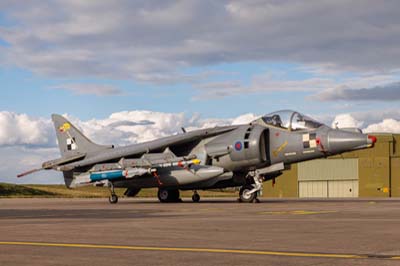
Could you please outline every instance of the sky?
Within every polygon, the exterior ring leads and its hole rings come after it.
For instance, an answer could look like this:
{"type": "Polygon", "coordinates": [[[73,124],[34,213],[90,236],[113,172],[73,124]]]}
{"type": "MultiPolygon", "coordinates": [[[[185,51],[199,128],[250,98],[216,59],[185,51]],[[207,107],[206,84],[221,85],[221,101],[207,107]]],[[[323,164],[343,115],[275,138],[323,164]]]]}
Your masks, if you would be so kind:
{"type": "Polygon", "coordinates": [[[0,158],[3,162],[0,166],[0,182],[21,183],[59,183],[63,181],[58,173],[51,171],[35,174],[24,179],[15,179],[17,173],[37,167],[45,160],[57,158],[59,154],[50,117],[53,112],[65,115],[94,141],[104,144],[126,145],[174,134],[183,126],[189,129],[236,123],[247,123],[261,115],[282,109],[295,109],[329,125],[337,123],[339,127],[358,127],[367,132],[387,132],[400,133],[400,28],[400,1],[288,1],[282,0],[260,1],[163,0],[155,1],[83,1],[79,0],[61,1],[18,1],[0,0],[0,158]]]}

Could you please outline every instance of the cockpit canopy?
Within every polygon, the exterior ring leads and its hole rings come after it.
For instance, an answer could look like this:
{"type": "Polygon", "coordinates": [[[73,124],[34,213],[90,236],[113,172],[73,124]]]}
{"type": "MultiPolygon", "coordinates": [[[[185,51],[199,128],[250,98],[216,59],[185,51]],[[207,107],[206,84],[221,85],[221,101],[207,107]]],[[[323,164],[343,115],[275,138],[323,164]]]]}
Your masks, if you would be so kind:
{"type": "Polygon", "coordinates": [[[309,129],[314,129],[318,128],[324,124],[318,122],[311,118],[298,112],[289,110],[283,110],[272,113],[266,115],[261,118],[264,123],[274,126],[293,131],[309,129]]]}

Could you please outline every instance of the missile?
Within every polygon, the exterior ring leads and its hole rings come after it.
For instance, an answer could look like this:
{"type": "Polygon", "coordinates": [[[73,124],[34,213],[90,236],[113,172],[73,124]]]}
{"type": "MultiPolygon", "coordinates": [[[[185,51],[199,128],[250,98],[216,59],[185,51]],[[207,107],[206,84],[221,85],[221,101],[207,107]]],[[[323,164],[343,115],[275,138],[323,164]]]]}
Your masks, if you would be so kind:
{"type": "Polygon", "coordinates": [[[191,165],[198,165],[202,162],[198,159],[194,159],[192,160],[182,160],[174,162],[168,163],[163,163],[155,165],[154,167],[158,167],[162,168],[169,167],[176,167],[176,166],[184,168],[185,167],[187,167],[191,165]]]}
{"type": "MultiPolygon", "coordinates": [[[[198,159],[193,155],[194,156],[186,157],[178,157],[171,159],[163,159],[151,160],[140,158],[142,159],[121,159],[118,164],[121,168],[135,167],[144,168],[154,168],[179,167],[184,167],[192,165],[197,165],[201,163],[202,162],[198,159]]],[[[113,165],[108,164],[103,168],[107,169],[107,165],[112,167],[113,165]]],[[[102,165],[99,165],[100,166],[96,168],[101,168],[102,165]]]]}

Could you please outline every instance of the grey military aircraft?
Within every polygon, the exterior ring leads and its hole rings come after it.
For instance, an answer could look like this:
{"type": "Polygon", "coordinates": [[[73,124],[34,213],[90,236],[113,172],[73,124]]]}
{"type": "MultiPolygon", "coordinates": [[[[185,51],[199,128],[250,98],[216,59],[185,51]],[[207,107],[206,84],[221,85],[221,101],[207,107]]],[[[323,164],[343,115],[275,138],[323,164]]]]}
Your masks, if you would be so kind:
{"type": "Polygon", "coordinates": [[[257,199],[264,181],[277,178],[290,164],[364,148],[372,147],[376,141],[376,137],[362,133],[360,129],[352,128],[332,128],[296,111],[284,110],[265,115],[248,124],[218,127],[196,130],[188,132],[182,128],[182,133],[147,142],[121,147],[99,145],[94,143],[82,134],[79,130],[63,117],[59,115],[52,115],[61,154],[61,158],[44,162],[41,168],[29,171],[18,176],[19,177],[44,169],[62,171],[66,186],[72,188],[87,185],[108,185],[110,189],[109,203],[118,203],[118,198],[114,191],[114,186],[127,188],[125,196],[134,196],[143,188],[158,187],[158,197],[160,202],[174,202],[180,200],[179,190],[194,190],[192,201],[197,202],[201,199],[197,190],[218,189],[232,187],[240,187],[239,198],[241,202],[251,202],[257,199]]]}

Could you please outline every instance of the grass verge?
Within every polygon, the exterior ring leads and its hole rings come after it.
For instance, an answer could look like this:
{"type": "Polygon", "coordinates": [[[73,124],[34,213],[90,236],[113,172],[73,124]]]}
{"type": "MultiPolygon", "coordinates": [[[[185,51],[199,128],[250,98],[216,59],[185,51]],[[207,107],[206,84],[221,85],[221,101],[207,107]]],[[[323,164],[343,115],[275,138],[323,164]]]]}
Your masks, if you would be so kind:
{"type": "MultiPolygon", "coordinates": [[[[110,193],[107,187],[98,187],[90,186],[72,189],[68,189],[63,185],[19,185],[3,183],[0,183],[0,198],[34,198],[38,197],[47,198],[108,198],[110,193]]],[[[237,197],[237,192],[233,190],[227,191],[199,191],[199,194],[203,197],[237,197]]],[[[157,188],[151,188],[147,189],[142,189],[136,197],[157,197],[157,188]]],[[[116,188],[115,190],[118,196],[123,196],[126,189],[124,188],[116,188]]],[[[181,191],[181,197],[192,197],[192,191],[181,191]]]]}

